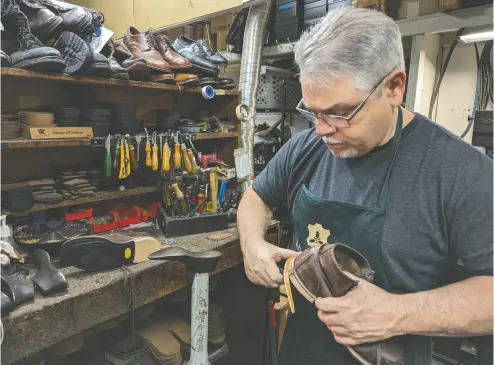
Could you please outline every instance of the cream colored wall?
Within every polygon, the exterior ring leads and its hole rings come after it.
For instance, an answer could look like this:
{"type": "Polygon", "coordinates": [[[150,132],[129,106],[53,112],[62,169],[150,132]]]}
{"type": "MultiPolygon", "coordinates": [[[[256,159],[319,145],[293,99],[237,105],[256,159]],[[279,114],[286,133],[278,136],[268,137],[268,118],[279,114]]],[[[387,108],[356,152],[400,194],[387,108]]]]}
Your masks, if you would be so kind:
{"type": "MultiPolygon", "coordinates": [[[[441,86],[436,110],[432,118],[438,123],[458,135],[462,134],[468,124],[467,116],[471,115],[474,102],[477,72],[475,50],[473,45],[459,45],[455,49],[441,86]]],[[[451,37],[443,37],[443,46],[446,45],[443,49],[443,61],[448,53],[451,42],[451,37]]],[[[471,142],[473,127],[465,138],[466,141],[471,142]]],[[[479,44],[479,51],[481,54],[484,44],[479,44]]]]}
{"type": "Polygon", "coordinates": [[[242,0],[69,0],[69,2],[79,5],[92,8],[105,14],[105,21],[104,26],[115,32],[115,38],[122,37],[129,25],[133,25],[142,32],[152,28],[157,28],[176,23],[185,21],[217,12],[235,8],[243,4],[242,0]]]}

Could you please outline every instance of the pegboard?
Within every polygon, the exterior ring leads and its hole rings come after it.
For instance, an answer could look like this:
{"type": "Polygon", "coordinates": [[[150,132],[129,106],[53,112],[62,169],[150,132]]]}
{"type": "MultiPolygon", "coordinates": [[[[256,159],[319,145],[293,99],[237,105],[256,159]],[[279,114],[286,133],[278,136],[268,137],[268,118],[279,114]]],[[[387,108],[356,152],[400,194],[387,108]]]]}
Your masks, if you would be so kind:
{"type": "Polygon", "coordinates": [[[257,110],[282,110],[284,91],[286,87],[286,110],[294,110],[302,97],[301,88],[300,84],[291,71],[268,66],[261,66],[261,72],[257,100],[257,110]]]}

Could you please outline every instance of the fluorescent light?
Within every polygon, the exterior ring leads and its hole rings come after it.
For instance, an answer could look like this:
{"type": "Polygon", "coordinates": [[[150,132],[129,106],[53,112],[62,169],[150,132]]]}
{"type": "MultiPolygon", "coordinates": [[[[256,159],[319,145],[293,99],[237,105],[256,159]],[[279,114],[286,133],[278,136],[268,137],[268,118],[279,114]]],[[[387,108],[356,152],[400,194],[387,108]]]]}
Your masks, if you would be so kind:
{"type": "Polygon", "coordinates": [[[463,34],[459,37],[461,42],[466,43],[482,42],[494,39],[494,31],[491,26],[483,27],[471,28],[466,30],[463,34]]]}

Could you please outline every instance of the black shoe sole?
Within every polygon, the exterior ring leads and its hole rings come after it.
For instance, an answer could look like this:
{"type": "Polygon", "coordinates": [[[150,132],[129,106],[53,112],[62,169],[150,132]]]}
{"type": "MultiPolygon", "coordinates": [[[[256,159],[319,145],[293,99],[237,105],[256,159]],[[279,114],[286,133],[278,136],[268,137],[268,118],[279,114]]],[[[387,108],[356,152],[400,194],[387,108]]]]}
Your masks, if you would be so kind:
{"type": "Polygon", "coordinates": [[[205,74],[215,76],[219,75],[219,70],[216,70],[208,68],[203,67],[199,65],[193,63],[193,70],[196,71],[191,73],[196,73],[196,72],[205,74]]]}
{"type": "Polygon", "coordinates": [[[29,70],[45,72],[55,72],[59,73],[64,71],[66,65],[63,59],[59,57],[53,56],[43,56],[45,57],[40,57],[21,61],[13,64],[11,67],[16,68],[29,69],[29,70]]]}
{"type": "Polygon", "coordinates": [[[75,34],[67,31],[62,33],[62,34],[53,47],[59,50],[65,62],[66,66],[63,73],[73,74],[77,72],[81,72],[89,68],[92,60],[92,51],[88,45],[79,37],[75,34]]]}
{"type": "Polygon", "coordinates": [[[111,68],[108,63],[92,63],[88,70],[84,73],[88,76],[96,77],[107,78],[112,74],[112,72],[111,68]]]}

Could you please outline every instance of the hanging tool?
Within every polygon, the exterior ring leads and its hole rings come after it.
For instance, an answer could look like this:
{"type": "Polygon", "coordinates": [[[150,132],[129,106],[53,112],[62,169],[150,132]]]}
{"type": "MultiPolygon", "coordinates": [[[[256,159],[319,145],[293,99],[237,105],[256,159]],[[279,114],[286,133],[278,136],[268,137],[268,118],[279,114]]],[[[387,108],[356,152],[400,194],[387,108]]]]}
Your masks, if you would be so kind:
{"type": "Polygon", "coordinates": [[[146,145],[145,149],[146,155],[145,165],[148,167],[152,167],[151,148],[151,143],[150,138],[148,132],[146,128],[144,128],[146,133],[146,145]]]}
{"type": "Polygon", "coordinates": [[[153,145],[152,150],[152,169],[153,171],[157,171],[159,167],[158,154],[158,146],[156,140],[157,139],[156,132],[153,133],[152,141],[153,145]]]}
{"type": "Polygon", "coordinates": [[[181,158],[180,145],[178,139],[178,134],[175,134],[175,138],[174,155],[174,162],[175,168],[181,168],[181,158]]]}
{"type": "Polygon", "coordinates": [[[158,158],[158,162],[160,158],[161,159],[162,159],[163,153],[163,134],[160,133],[159,137],[160,139],[159,151],[158,158]]]}
{"type": "Polygon", "coordinates": [[[117,170],[117,176],[119,172],[120,156],[120,139],[117,139],[115,154],[114,153],[113,168],[116,172],[117,170]]]}
{"type": "Polygon", "coordinates": [[[110,134],[109,134],[105,142],[106,153],[105,162],[105,176],[109,177],[110,175],[111,177],[112,164],[111,153],[110,149],[111,145],[111,138],[110,134]]]}
{"type": "MultiPolygon", "coordinates": [[[[127,163],[127,162],[131,163],[129,162],[131,161],[126,161],[126,157],[125,148],[126,143],[124,138],[120,138],[120,157],[119,176],[118,174],[119,179],[122,179],[128,176],[126,169],[127,163]]],[[[130,168],[130,164],[129,165],[130,168]]]]}
{"type": "Polygon", "coordinates": [[[128,145],[129,151],[130,164],[132,171],[137,172],[138,168],[138,163],[136,159],[135,150],[134,146],[132,145],[131,138],[129,134],[126,134],[125,137],[127,145],[128,145]]]}
{"type": "Polygon", "coordinates": [[[192,173],[192,166],[191,162],[187,153],[187,150],[182,136],[179,137],[182,139],[180,146],[180,148],[182,155],[182,157],[184,162],[184,166],[185,170],[189,173],[192,173]]]}
{"type": "Polygon", "coordinates": [[[165,173],[170,171],[170,148],[168,142],[168,136],[166,136],[165,140],[165,144],[162,151],[162,164],[161,168],[162,172],[166,172],[165,173]]]}
{"type": "Polygon", "coordinates": [[[139,134],[135,136],[136,141],[137,145],[137,161],[139,161],[140,151],[140,143],[142,139],[142,136],[139,134]]]}

